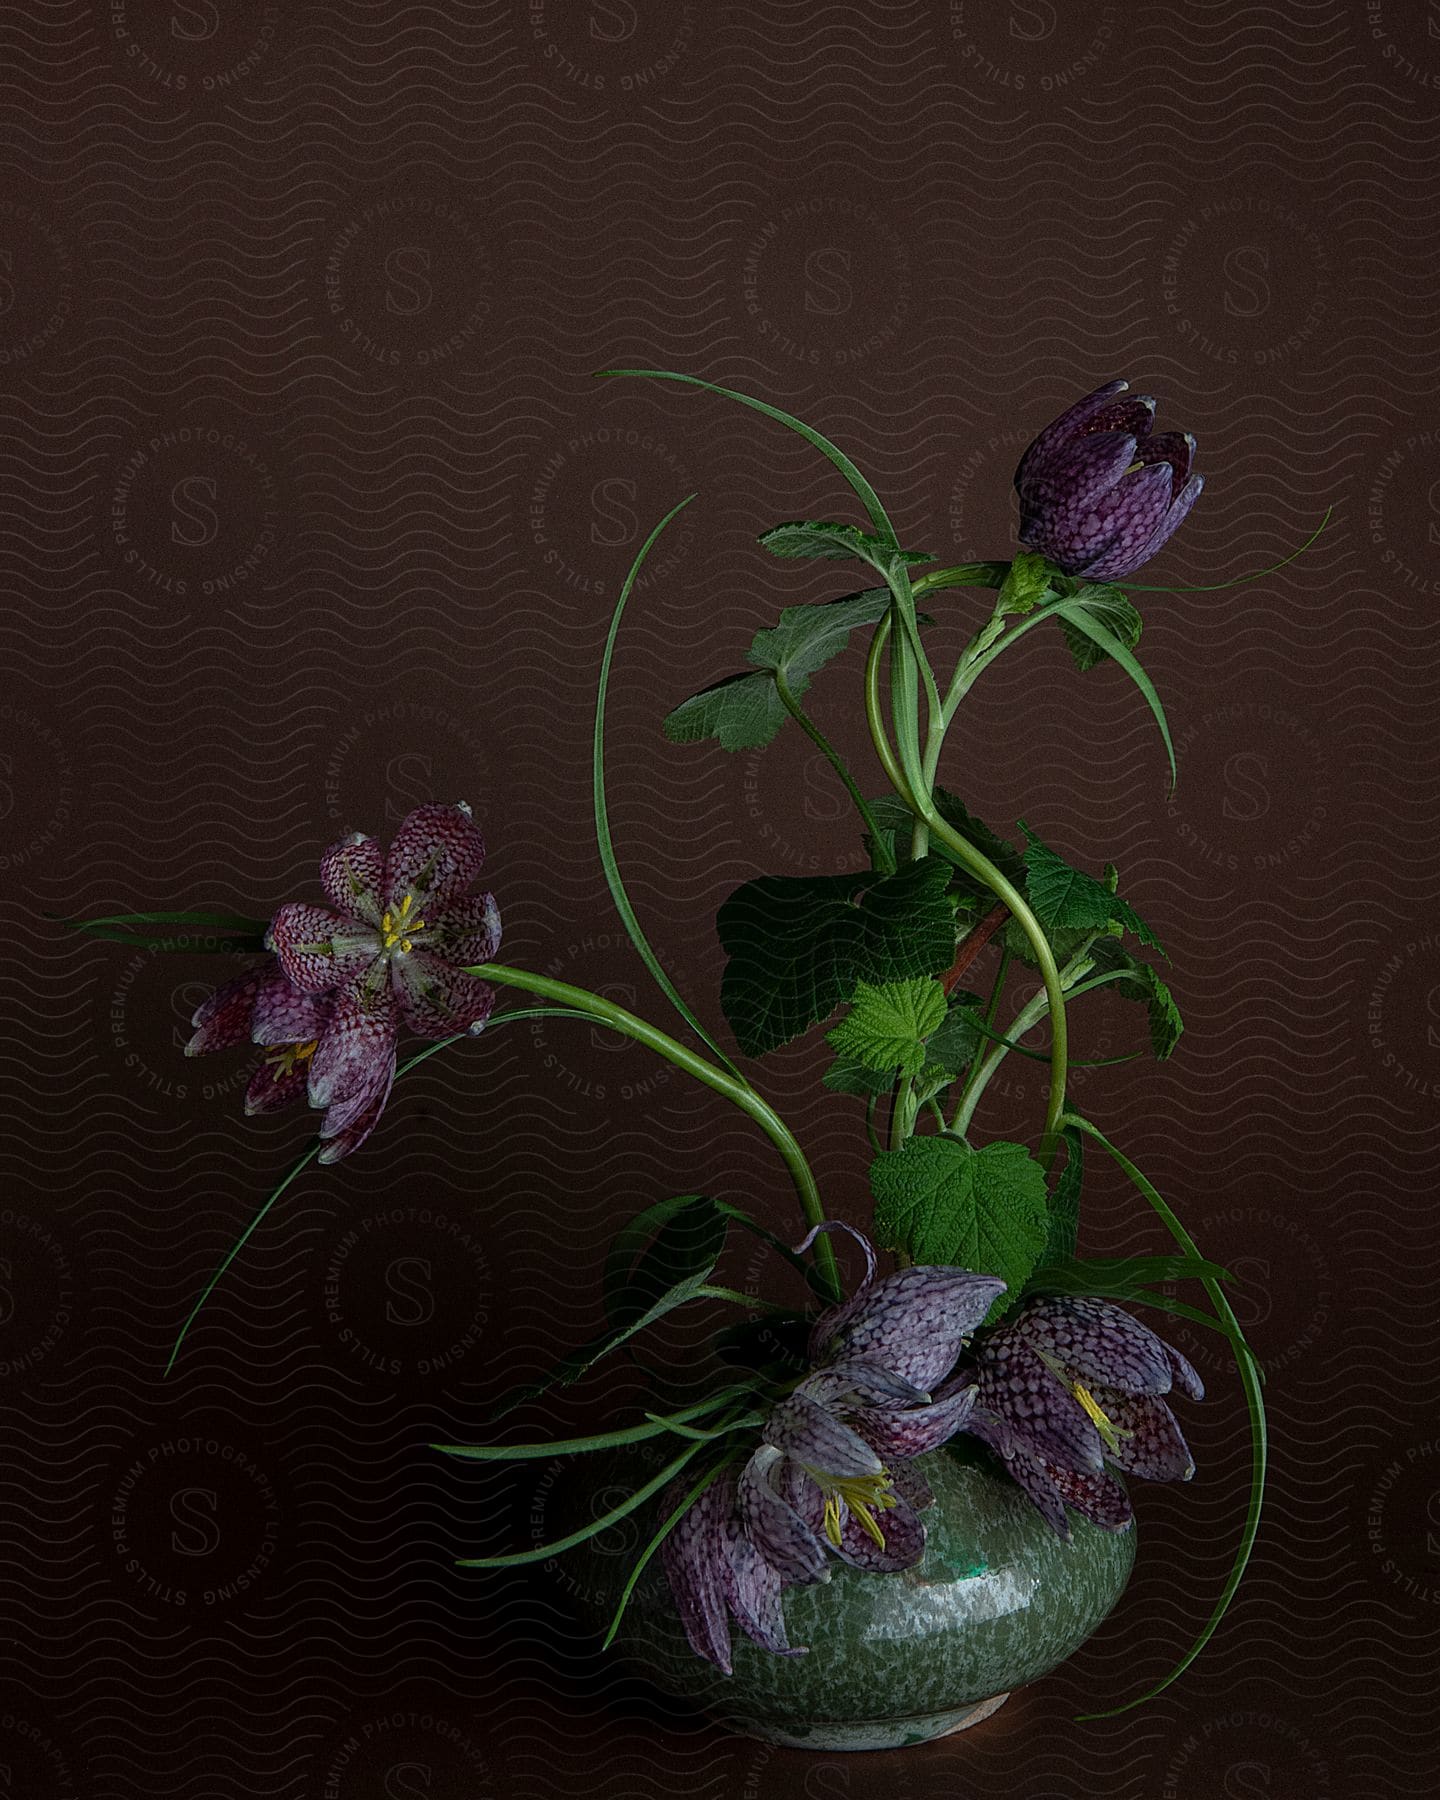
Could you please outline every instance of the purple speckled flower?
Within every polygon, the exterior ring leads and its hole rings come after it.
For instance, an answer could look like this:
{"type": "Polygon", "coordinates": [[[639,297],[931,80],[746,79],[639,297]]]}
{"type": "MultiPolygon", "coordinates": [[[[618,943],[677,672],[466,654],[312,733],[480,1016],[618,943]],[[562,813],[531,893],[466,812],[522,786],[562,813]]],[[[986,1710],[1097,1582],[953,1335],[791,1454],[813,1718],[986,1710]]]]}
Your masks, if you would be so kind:
{"type": "Polygon", "coordinates": [[[933,1499],[922,1473],[906,1466],[909,1460],[937,1447],[962,1428],[975,1400],[974,1384],[957,1384],[933,1403],[928,1388],[952,1367],[960,1350],[1006,1284],[953,1267],[917,1265],[876,1280],[874,1251],[857,1231],[868,1264],[865,1280],[849,1300],[822,1313],[812,1328],[808,1349],[815,1366],[772,1408],[757,1446],[737,1477],[727,1471],[715,1480],[666,1540],[664,1561],[679,1613],[694,1652],[730,1673],[730,1614],[752,1640],[776,1654],[799,1654],[786,1639],[780,1596],[785,1586],[829,1580],[829,1554],[867,1571],[887,1574],[911,1567],[924,1555],[925,1529],[919,1514],[933,1499]]]}
{"type": "Polygon", "coordinates": [[[1118,1306],[1093,1296],[1033,1298],[978,1339],[952,1385],[974,1384],[975,1401],[962,1429],[980,1438],[1001,1459],[1060,1537],[1070,1540],[1067,1505],[1098,1526],[1121,1531],[1131,1523],[1131,1506],[1122,1486],[1104,1469],[1107,1462],[1126,1474],[1153,1480],[1189,1480],[1195,1466],[1176,1421],[1162,1398],[1175,1387],[1193,1399],[1203,1398],[1203,1382],[1186,1359],[1118,1306]]]}
{"type": "Polygon", "coordinates": [[[320,862],[320,879],[331,907],[290,902],[276,912],[265,941],[273,956],[266,966],[219,988],[196,1012],[188,1056],[251,1040],[275,1050],[253,1079],[246,1095],[246,1112],[268,1111],[305,1092],[311,1106],[322,1110],[320,1162],[334,1162],[361,1145],[384,1109],[395,1073],[397,1032],[402,1025],[431,1040],[482,1029],[494,1003],[494,988],[466,971],[466,965],[490,962],[500,943],[499,913],[493,895],[467,893],[484,862],[484,841],[466,805],[422,805],[402,820],[388,853],[373,839],[355,833],[328,848],[320,862]]]}
{"type": "Polygon", "coordinates": [[[1128,382],[1118,379],[1105,384],[1067,410],[1036,437],[1022,456],[1014,478],[1021,509],[1019,540],[1069,574],[1110,582],[1132,573],[1157,552],[1183,522],[1203,486],[1203,477],[1189,473],[1196,441],[1188,432],[1152,433],[1154,399],[1127,395],[1128,382]]]}

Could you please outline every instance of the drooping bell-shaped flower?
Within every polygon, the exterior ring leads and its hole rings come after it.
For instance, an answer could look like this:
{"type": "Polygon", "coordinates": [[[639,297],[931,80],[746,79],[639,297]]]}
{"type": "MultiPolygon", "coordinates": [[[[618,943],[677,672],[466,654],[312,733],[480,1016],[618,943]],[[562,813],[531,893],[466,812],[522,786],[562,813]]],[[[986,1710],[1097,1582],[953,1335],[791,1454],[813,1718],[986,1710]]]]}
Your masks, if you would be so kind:
{"type": "Polygon", "coordinates": [[[705,1493],[716,1494],[698,1522],[693,1507],[667,1540],[666,1569],[692,1649],[729,1673],[728,1615],[762,1648],[790,1655],[779,1597],[785,1586],[829,1580],[831,1554],[867,1572],[888,1573],[911,1567],[924,1555],[925,1527],[919,1515],[933,1498],[921,1472],[906,1466],[909,1460],[937,1447],[961,1429],[975,1400],[973,1385],[962,1385],[933,1402],[927,1387],[952,1368],[964,1342],[1005,1286],[1001,1280],[946,1266],[915,1266],[875,1280],[875,1258],[869,1243],[855,1231],[867,1259],[866,1279],[849,1300],[822,1313],[812,1328],[808,1350],[815,1366],[774,1405],[762,1429],[761,1440],[736,1478],[722,1475],[705,1493]]]}
{"type": "Polygon", "coordinates": [[[1176,1388],[1193,1399],[1203,1398],[1203,1384],[1190,1362],[1119,1306],[1092,1296],[1034,1297],[977,1339],[955,1382],[974,1385],[974,1402],[962,1429],[980,1438],[1003,1462],[1059,1535],[1069,1541],[1067,1505],[1098,1526],[1123,1531],[1133,1518],[1129,1498],[1106,1468],[1106,1463],[1129,1475],[1158,1481],[1191,1479],[1195,1465],[1178,1425],[1162,1397],[1176,1388]]]}
{"type": "Polygon", "coordinates": [[[1041,432],[1023,454],[1014,477],[1021,513],[1019,540],[1067,573],[1102,581],[1115,581],[1135,571],[1161,548],[1187,516],[1203,486],[1203,476],[1190,473],[1196,441],[1190,433],[1152,431],[1155,401],[1147,396],[1128,396],[1128,381],[1117,379],[1105,384],[1067,410],[1041,432]]]}

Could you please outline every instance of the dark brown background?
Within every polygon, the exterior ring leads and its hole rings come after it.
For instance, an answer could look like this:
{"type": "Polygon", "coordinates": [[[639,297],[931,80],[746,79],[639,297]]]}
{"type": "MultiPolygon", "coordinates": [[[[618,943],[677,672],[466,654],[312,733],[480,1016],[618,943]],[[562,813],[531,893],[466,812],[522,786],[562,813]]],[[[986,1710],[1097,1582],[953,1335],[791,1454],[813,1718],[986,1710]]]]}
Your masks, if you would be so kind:
{"type": "MultiPolygon", "coordinates": [[[[0,352],[4,688],[0,730],[7,1087],[0,1374],[13,1411],[0,1788],[26,1800],[603,1794],[1073,1796],[1369,1800],[1430,1790],[1440,1573],[1434,1206],[1440,975],[1434,904],[1440,491],[1435,422],[1440,6],[1413,1],[1160,4],[355,0],[11,0],[0,22],[0,352]],[[589,825],[587,742],[597,658],[623,569],[649,522],[697,487],[633,605],[617,659],[611,766],[615,835],[638,909],[681,984],[716,1021],[713,905],[747,875],[851,865],[855,838],[822,764],[795,740],[750,757],[665,746],[657,722],[675,698],[739,665],[749,634],[787,602],[838,591],[753,549],[769,522],[850,508],[830,470],[780,429],[695,392],[586,380],[603,363],[680,366],[797,408],[858,456],[910,541],[947,555],[1006,555],[1017,451],[1063,403],[1118,372],[1199,437],[1208,490],[1152,581],[1213,583],[1272,563],[1335,511],[1303,561],[1247,588],[1149,598],[1145,646],[1183,755],[1173,802],[1152,726],[1114,671],[1080,679],[1039,635],[997,669],[953,733],[946,778],[1003,826],[1020,816],[1091,867],[1110,856],[1169,946],[1190,1032],[1173,1063],[1082,1076],[1078,1090],[1241,1281],[1237,1303],[1269,1370],[1275,1448],[1270,1513],[1244,1594],[1201,1663],[1157,1703],[1107,1723],[1071,1723],[1156,1679],[1206,1615],[1233,1550],[1248,1461],[1236,1380],[1190,1337],[1213,1396],[1186,1414],[1202,1467],[1192,1487],[1143,1492],[1137,1578],[1085,1651],[970,1736],[890,1757],[809,1759],[726,1736],[649,1698],[573,1639],[559,1573],[479,1579],[451,1559],[525,1541],[540,1485],[449,1465],[425,1444],[475,1434],[488,1401],[594,1322],[596,1257],[618,1213],[686,1188],[740,1197],[791,1228],[775,1158],[721,1103],[583,1026],[513,1027],[436,1059],[400,1085],[376,1138],[348,1164],[304,1176],[219,1290],[167,1382],[165,1351],[200,1283],[303,1141],[303,1120],[243,1121],[244,1058],[186,1063],[179,1050],[217,959],[163,959],[62,935],[45,914],[208,903],[260,911],[315,890],[316,854],[345,827],[385,834],[420,799],[468,797],[488,831],[509,959],[594,985],[664,1018],[610,911],[589,825]]],[[[761,1077],[810,1150],[833,1210],[863,1217],[863,1143],[853,1102],[818,1098],[811,1041],[761,1077]]],[[[1088,1198],[1094,1251],[1163,1246],[1103,1175],[1088,1198]]],[[[859,760],[853,658],[819,692],[822,719],[859,760]]],[[[1129,1047],[1139,1021],[1105,1005],[1075,1024],[1092,1056],[1129,1047]]],[[[1034,1074],[1009,1081],[991,1123],[1034,1131],[1034,1074]]],[[[595,1412],[585,1400],[534,1415],[536,1431],[595,1412]]],[[[973,618],[957,598],[938,631],[957,646],[973,618]]]]}

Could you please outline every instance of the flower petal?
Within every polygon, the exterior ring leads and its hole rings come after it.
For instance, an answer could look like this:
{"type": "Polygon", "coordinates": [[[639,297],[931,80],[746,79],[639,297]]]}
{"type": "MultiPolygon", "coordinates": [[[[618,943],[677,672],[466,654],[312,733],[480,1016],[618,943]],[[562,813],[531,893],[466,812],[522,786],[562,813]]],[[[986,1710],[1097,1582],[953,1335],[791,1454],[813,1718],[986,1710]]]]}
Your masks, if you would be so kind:
{"type": "Polygon", "coordinates": [[[888,1466],[894,1459],[907,1459],[935,1449],[961,1429],[975,1401],[977,1388],[970,1386],[935,1404],[904,1410],[886,1410],[868,1408],[851,1415],[851,1425],[876,1451],[888,1466]]]}
{"type": "Polygon", "coordinates": [[[877,1362],[928,1393],[954,1365],[964,1338],[974,1331],[1006,1284],[995,1278],[943,1265],[918,1265],[894,1272],[860,1290],[837,1325],[823,1314],[812,1331],[809,1350],[813,1360],[828,1344],[834,1356],[877,1362]]]}
{"type": "Polygon", "coordinates": [[[889,1470],[893,1487],[917,1512],[928,1508],[934,1501],[934,1492],[926,1476],[916,1463],[909,1461],[899,1461],[889,1470]]]}
{"type": "Polygon", "coordinates": [[[417,946],[413,951],[394,955],[391,965],[392,983],[408,1028],[425,1037],[439,1040],[462,1032],[478,1033],[493,1009],[496,996],[493,986],[417,946]]]}
{"type": "Polygon", "coordinates": [[[277,973],[274,963],[268,959],[263,967],[254,968],[218,987],[194,1012],[191,1022],[198,1029],[185,1045],[184,1055],[192,1057],[231,1047],[249,1041],[252,1018],[257,997],[265,986],[276,979],[277,973]]]}
{"type": "Polygon", "coordinates": [[[287,903],[278,910],[266,935],[266,946],[277,955],[282,972],[297,989],[312,994],[325,992],[361,975],[380,951],[380,940],[374,932],[329,909],[306,903],[287,903]]]}
{"type": "Polygon", "coordinates": [[[1168,1344],[1162,1344],[1171,1366],[1173,1379],[1172,1385],[1193,1400],[1202,1400],[1206,1394],[1202,1379],[1191,1363],[1177,1350],[1168,1344]]]}
{"type": "Polygon", "coordinates": [[[776,1655],[793,1656],[808,1654],[808,1646],[790,1646],[781,1604],[782,1577],[747,1537],[732,1510],[724,1525],[724,1552],[720,1570],[721,1591],[743,1632],[764,1649],[776,1655]]]}
{"type": "Polygon", "coordinates": [[[901,1498],[890,1508],[873,1514],[885,1540],[884,1547],[878,1545],[854,1512],[847,1507],[843,1511],[837,1554],[848,1564],[867,1571],[892,1573],[914,1566],[923,1557],[926,1535],[924,1523],[908,1500],[901,1498]]]}
{"type": "Polygon", "coordinates": [[[752,1543],[770,1565],[789,1581],[807,1584],[831,1578],[825,1549],[817,1536],[775,1488],[774,1478],[786,1460],[783,1453],[772,1446],[762,1445],[756,1449],[741,1472],[737,1482],[739,1514],[752,1543]]]}
{"type": "Polygon", "coordinates": [[[1103,1466],[1101,1439],[1078,1401],[1015,1328],[1000,1327],[982,1345],[977,1360],[977,1408],[1001,1418],[1015,1436],[1047,1459],[1073,1469],[1099,1473],[1103,1466]]]}
{"type": "Polygon", "coordinates": [[[1046,1464],[1045,1472],[1064,1502],[1092,1523],[1107,1530],[1118,1531],[1126,1529],[1132,1522],[1133,1512],[1129,1498],[1119,1483],[1108,1474],[1081,1474],[1046,1464]]]}
{"type": "Polygon", "coordinates": [[[1105,1451],[1110,1462],[1127,1473],[1155,1481],[1188,1480],[1194,1475],[1195,1463],[1177,1423],[1165,1402],[1152,1397],[1113,1394],[1102,1391],[1095,1396],[1119,1434],[1118,1448],[1105,1451]]]}
{"type": "Polygon", "coordinates": [[[280,1063],[266,1060],[254,1071],[244,1096],[244,1112],[249,1117],[274,1111],[302,1097],[306,1088],[308,1071],[305,1063],[297,1062],[282,1074],[280,1063]]]}
{"type": "MultiPolygon", "coordinates": [[[[723,1474],[706,1487],[663,1540],[661,1550],[662,1562],[683,1628],[693,1651],[728,1675],[732,1673],[730,1633],[721,1571],[728,1563],[725,1546],[726,1517],[732,1512],[735,1490],[733,1478],[723,1474]]],[[[660,1505],[666,1517],[683,1496],[688,1484],[679,1480],[667,1489],[660,1505]]]]}
{"type": "Polygon", "coordinates": [[[333,844],[323,853],[320,864],[320,880],[328,901],[343,915],[355,917],[374,927],[379,927],[382,911],[381,896],[384,874],[384,850],[377,840],[357,832],[333,844]]]}
{"type": "Polygon", "coordinates": [[[1030,1343],[1052,1354],[1071,1374],[1089,1386],[1101,1385],[1129,1393],[1166,1393],[1171,1385],[1171,1367],[1163,1341],[1126,1310],[1096,1296],[1047,1296],[1030,1301],[1012,1317],[1011,1329],[1030,1343]]]}
{"type": "Polygon", "coordinates": [[[1077,523],[1114,490],[1135,460],[1136,438],[1129,432],[1101,432],[1066,448],[1029,477],[1020,490],[1021,521],[1018,536],[1025,543],[1063,564],[1074,554],[1072,538],[1077,523]]]}
{"type": "Polygon", "coordinates": [[[392,1047],[382,1079],[375,1081],[368,1092],[363,1106],[357,1111],[351,1103],[345,1103],[344,1124],[340,1124],[333,1109],[327,1113],[321,1125],[320,1136],[326,1141],[316,1160],[322,1164],[331,1164],[347,1156],[364,1143],[378,1122],[389,1096],[395,1073],[395,1054],[392,1047]]]}
{"type": "Polygon", "coordinates": [[[253,1042],[263,1045],[296,1045],[320,1039],[327,1025],[331,1009],[330,997],[300,992],[277,972],[273,979],[262,985],[256,997],[250,1035],[253,1042]]]}
{"type": "Polygon", "coordinates": [[[387,907],[399,906],[407,894],[413,894],[417,908],[428,908],[432,923],[439,921],[447,904],[462,895],[484,866],[484,839],[466,804],[426,804],[412,811],[399,825],[385,863],[384,900],[387,907]]]}
{"type": "Polygon", "coordinates": [[[1139,551],[1134,551],[1124,544],[1115,545],[1086,570],[1087,575],[1096,580],[1116,580],[1133,572],[1158,551],[1177,530],[1189,513],[1204,486],[1204,476],[1194,474],[1156,521],[1149,536],[1139,551]]]}
{"type": "Polygon", "coordinates": [[[1034,438],[1023,453],[1015,473],[1014,484],[1018,490],[1027,478],[1044,465],[1053,452],[1083,432],[1089,423],[1117,396],[1128,390],[1128,380],[1118,378],[1106,383],[1081,399],[1059,415],[1034,438]]]}
{"type": "Polygon", "coordinates": [[[832,1410],[847,1411],[854,1407],[903,1407],[926,1403],[930,1395],[873,1360],[850,1359],[814,1371],[798,1383],[796,1389],[832,1410]]]}
{"type": "Polygon", "coordinates": [[[1140,565],[1147,544],[1172,503],[1173,475],[1168,462],[1124,474],[1107,492],[1058,507],[1045,526],[1047,540],[1053,547],[1046,552],[1069,573],[1091,575],[1103,567],[1113,569],[1118,557],[1126,570],[1140,565]]]}
{"type": "Polygon", "coordinates": [[[797,1390],[778,1403],[772,1410],[762,1432],[763,1440],[808,1467],[832,1476],[843,1477],[878,1474],[883,1466],[880,1458],[870,1446],[831,1412],[797,1390]]]}
{"type": "Polygon", "coordinates": [[[445,906],[441,922],[427,936],[448,961],[459,966],[492,961],[501,943],[501,924],[499,907],[492,893],[482,893],[458,898],[445,906]]]}
{"type": "Polygon", "coordinates": [[[1064,1542],[1072,1542],[1072,1531],[1066,1516],[1064,1500],[1044,1463],[1012,1435],[1001,1420],[976,1408],[970,1416],[964,1429],[987,1445],[1040,1512],[1043,1518],[1064,1542]]]}
{"type": "Polygon", "coordinates": [[[330,1022],[310,1062],[308,1095],[310,1106],[323,1109],[360,1091],[373,1093],[378,1073],[393,1061],[395,1038],[395,1005],[388,986],[362,1000],[355,988],[346,988],[335,996],[330,1022]]]}

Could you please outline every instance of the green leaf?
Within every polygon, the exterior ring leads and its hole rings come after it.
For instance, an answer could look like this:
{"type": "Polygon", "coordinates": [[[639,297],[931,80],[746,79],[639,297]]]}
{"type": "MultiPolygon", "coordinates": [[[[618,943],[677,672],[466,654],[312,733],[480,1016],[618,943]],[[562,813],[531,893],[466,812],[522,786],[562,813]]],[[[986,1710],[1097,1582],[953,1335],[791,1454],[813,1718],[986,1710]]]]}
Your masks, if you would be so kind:
{"type": "Polygon", "coordinates": [[[1047,1245],[1047,1253],[1026,1284],[1026,1294],[1068,1294],[1118,1298],[1151,1298],[1142,1292],[1149,1284],[1190,1279],[1233,1280],[1229,1270],[1202,1258],[1180,1255],[1078,1260],[1059,1256],[1052,1261],[1047,1245]]]}
{"type": "Polygon", "coordinates": [[[822,1084],[832,1091],[868,1097],[888,1092],[893,1088],[899,1073],[894,1069],[887,1072],[876,1072],[853,1057],[838,1056],[822,1077],[822,1084]]]}
{"type": "Polygon", "coordinates": [[[940,859],[926,858],[886,877],[869,870],[847,875],[796,878],[767,876],[745,883],[722,904],[717,915],[717,934],[729,959],[721,983],[721,1005],[743,1051],[755,1057],[792,1040],[850,998],[861,980],[877,985],[938,974],[948,967],[954,956],[954,905],[945,892],[950,870],[940,859]]]}
{"type": "MultiPolygon", "coordinates": [[[[1011,842],[998,834],[972,813],[958,797],[938,785],[934,790],[934,805],[940,816],[995,865],[1006,878],[1023,888],[1026,878],[1026,867],[1022,855],[1011,842]]],[[[914,815],[897,795],[889,793],[869,802],[872,813],[881,828],[893,830],[903,841],[914,822],[914,815]]],[[[952,886],[955,892],[983,899],[988,907],[994,904],[994,894],[959,864],[953,852],[940,840],[933,839],[930,852],[948,861],[953,869],[952,886]]]]}
{"type": "Polygon", "coordinates": [[[1050,574],[1043,554],[1022,550],[1013,560],[1001,584],[997,598],[997,607],[1001,614],[1027,615],[1046,596],[1050,583],[1050,574]]]}
{"type": "Polygon", "coordinates": [[[917,979],[877,986],[863,981],[857,985],[849,1013],[826,1037],[836,1051],[859,1062],[864,1068],[882,1074],[914,1076],[926,1061],[925,1039],[940,1026],[946,1016],[946,994],[937,979],[917,979]]]}
{"type": "Polygon", "coordinates": [[[1041,1259],[1044,1264],[1061,1264],[1073,1258],[1078,1234],[1079,1209],[1083,1182],[1083,1139],[1077,1130],[1067,1129],[1061,1133],[1067,1157],[1048,1205],[1048,1231],[1041,1259]]]}
{"type": "Polygon", "coordinates": [[[956,988],[949,996],[946,1016],[927,1041],[925,1074],[941,1072],[952,1079],[967,1071],[981,1040],[976,1009],[984,1005],[982,997],[968,990],[956,988]]]}
{"type": "Polygon", "coordinates": [[[607,1309],[614,1328],[597,1336],[557,1363],[541,1379],[509,1389],[489,1415],[492,1422],[556,1385],[571,1385],[601,1359],[643,1329],[698,1295],[719,1259],[729,1222],[717,1204],[706,1196],[687,1196],[679,1207],[666,1212],[669,1202],[646,1211],[660,1220],[660,1228],[650,1244],[622,1277],[620,1271],[636,1234],[634,1224],[621,1230],[625,1245],[613,1262],[607,1257],[607,1309]]]}
{"type": "Polygon", "coordinates": [[[1100,932],[1114,923],[1133,933],[1141,942],[1158,949],[1160,941],[1130,905],[1113,892],[1113,886],[1078,871],[1049,849],[1021,820],[1020,826],[1026,837],[1027,894],[1034,911],[1047,932],[1053,927],[1100,932]]]}
{"type": "Polygon", "coordinates": [[[995,1302],[988,1319],[995,1320],[1015,1302],[1045,1246],[1047,1229],[1046,1183],[1043,1168],[1020,1145],[999,1141],[974,1151],[955,1138],[938,1136],[910,1138],[899,1150],[882,1152],[870,1165],[877,1243],[904,1252],[916,1262],[952,1264],[1005,1279],[1008,1291],[995,1302]]]}
{"type": "Polygon", "coordinates": [[[763,747],[771,742],[790,715],[779,697],[774,674],[782,674],[795,700],[808,690],[812,675],[845,650],[855,628],[879,622],[890,606],[889,590],[870,590],[825,603],[798,605],[784,609],[777,626],[757,632],[747,656],[763,673],[743,673],[725,678],[685,700],[667,715],[662,729],[672,742],[692,742],[714,737],[729,751],[763,747]]]}
{"type": "Polygon", "coordinates": [[[578,1438],[504,1445],[482,1445],[430,1444],[430,1448],[454,1457],[475,1461],[529,1460],[608,1449],[672,1433],[676,1429],[751,1392],[752,1383],[739,1381],[669,1415],[648,1414],[646,1423],[578,1438]]]}
{"type": "MultiPolygon", "coordinates": [[[[1120,588],[1106,584],[1085,584],[1069,598],[1074,608],[1083,609],[1089,620],[1101,627],[1128,649],[1133,650],[1140,640],[1143,624],[1140,614],[1120,588]]],[[[1060,626],[1077,667],[1083,672],[1112,657],[1102,643],[1076,625],[1073,612],[1059,615],[1060,626]]]]}
{"type": "Polygon", "coordinates": [[[125,912],[89,920],[72,919],[50,914],[44,915],[73,930],[96,939],[165,952],[216,953],[262,951],[270,922],[228,912],[203,910],[125,912]],[[193,932],[157,934],[136,928],[156,924],[182,925],[198,928],[193,932]]]}
{"type": "Polygon", "coordinates": [[[780,524],[760,536],[759,543],[777,557],[843,559],[858,557],[882,569],[892,558],[910,566],[935,561],[932,553],[900,551],[891,541],[853,526],[826,521],[797,521],[780,524]]]}
{"type": "Polygon", "coordinates": [[[620,625],[636,579],[652,547],[673,518],[696,497],[692,494],[672,507],[650,532],[632,561],[614,609],[599,671],[592,749],[592,792],[598,851],[611,896],[628,937],[657,986],[696,1035],[738,1081],[744,1078],[696,1017],[659,960],[641,926],[620,873],[609,823],[605,773],[605,721],[610,673],[620,625]]]}
{"type": "MultiPolygon", "coordinates": [[[[1091,929],[1068,929],[1046,927],[1046,935],[1057,963],[1062,968],[1093,935],[1091,929]]],[[[1039,967],[1033,947],[1019,922],[1012,918],[1007,921],[999,940],[1012,957],[1023,961],[1032,967],[1039,967]]]]}
{"type": "Polygon", "coordinates": [[[1092,950],[1096,969],[1111,976],[1110,985],[1125,998],[1141,1003],[1147,1007],[1152,1051],[1157,1060],[1165,1060],[1173,1053],[1184,1030],[1183,1020],[1169,987],[1154,968],[1131,955],[1116,939],[1106,937],[1097,941],[1092,950]]]}
{"type": "Polygon", "coordinates": [[[1127,645],[1086,605],[1077,598],[1066,598],[1051,603],[1045,617],[1052,611],[1101,652],[1120,665],[1140,691],[1156,722],[1166,748],[1171,775],[1171,789],[1173,793],[1177,778],[1175,750],[1164,709],[1153,683],[1127,645]]]}
{"type": "Polygon", "coordinates": [[[787,427],[821,452],[841,474],[863,505],[874,529],[887,543],[899,547],[892,524],[875,490],[845,453],[814,429],[793,415],[745,394],[681,372],[647,369],[616,368],[595,371],[597,378],[634,377],[678,382],[729,398],[787,427]]]}

